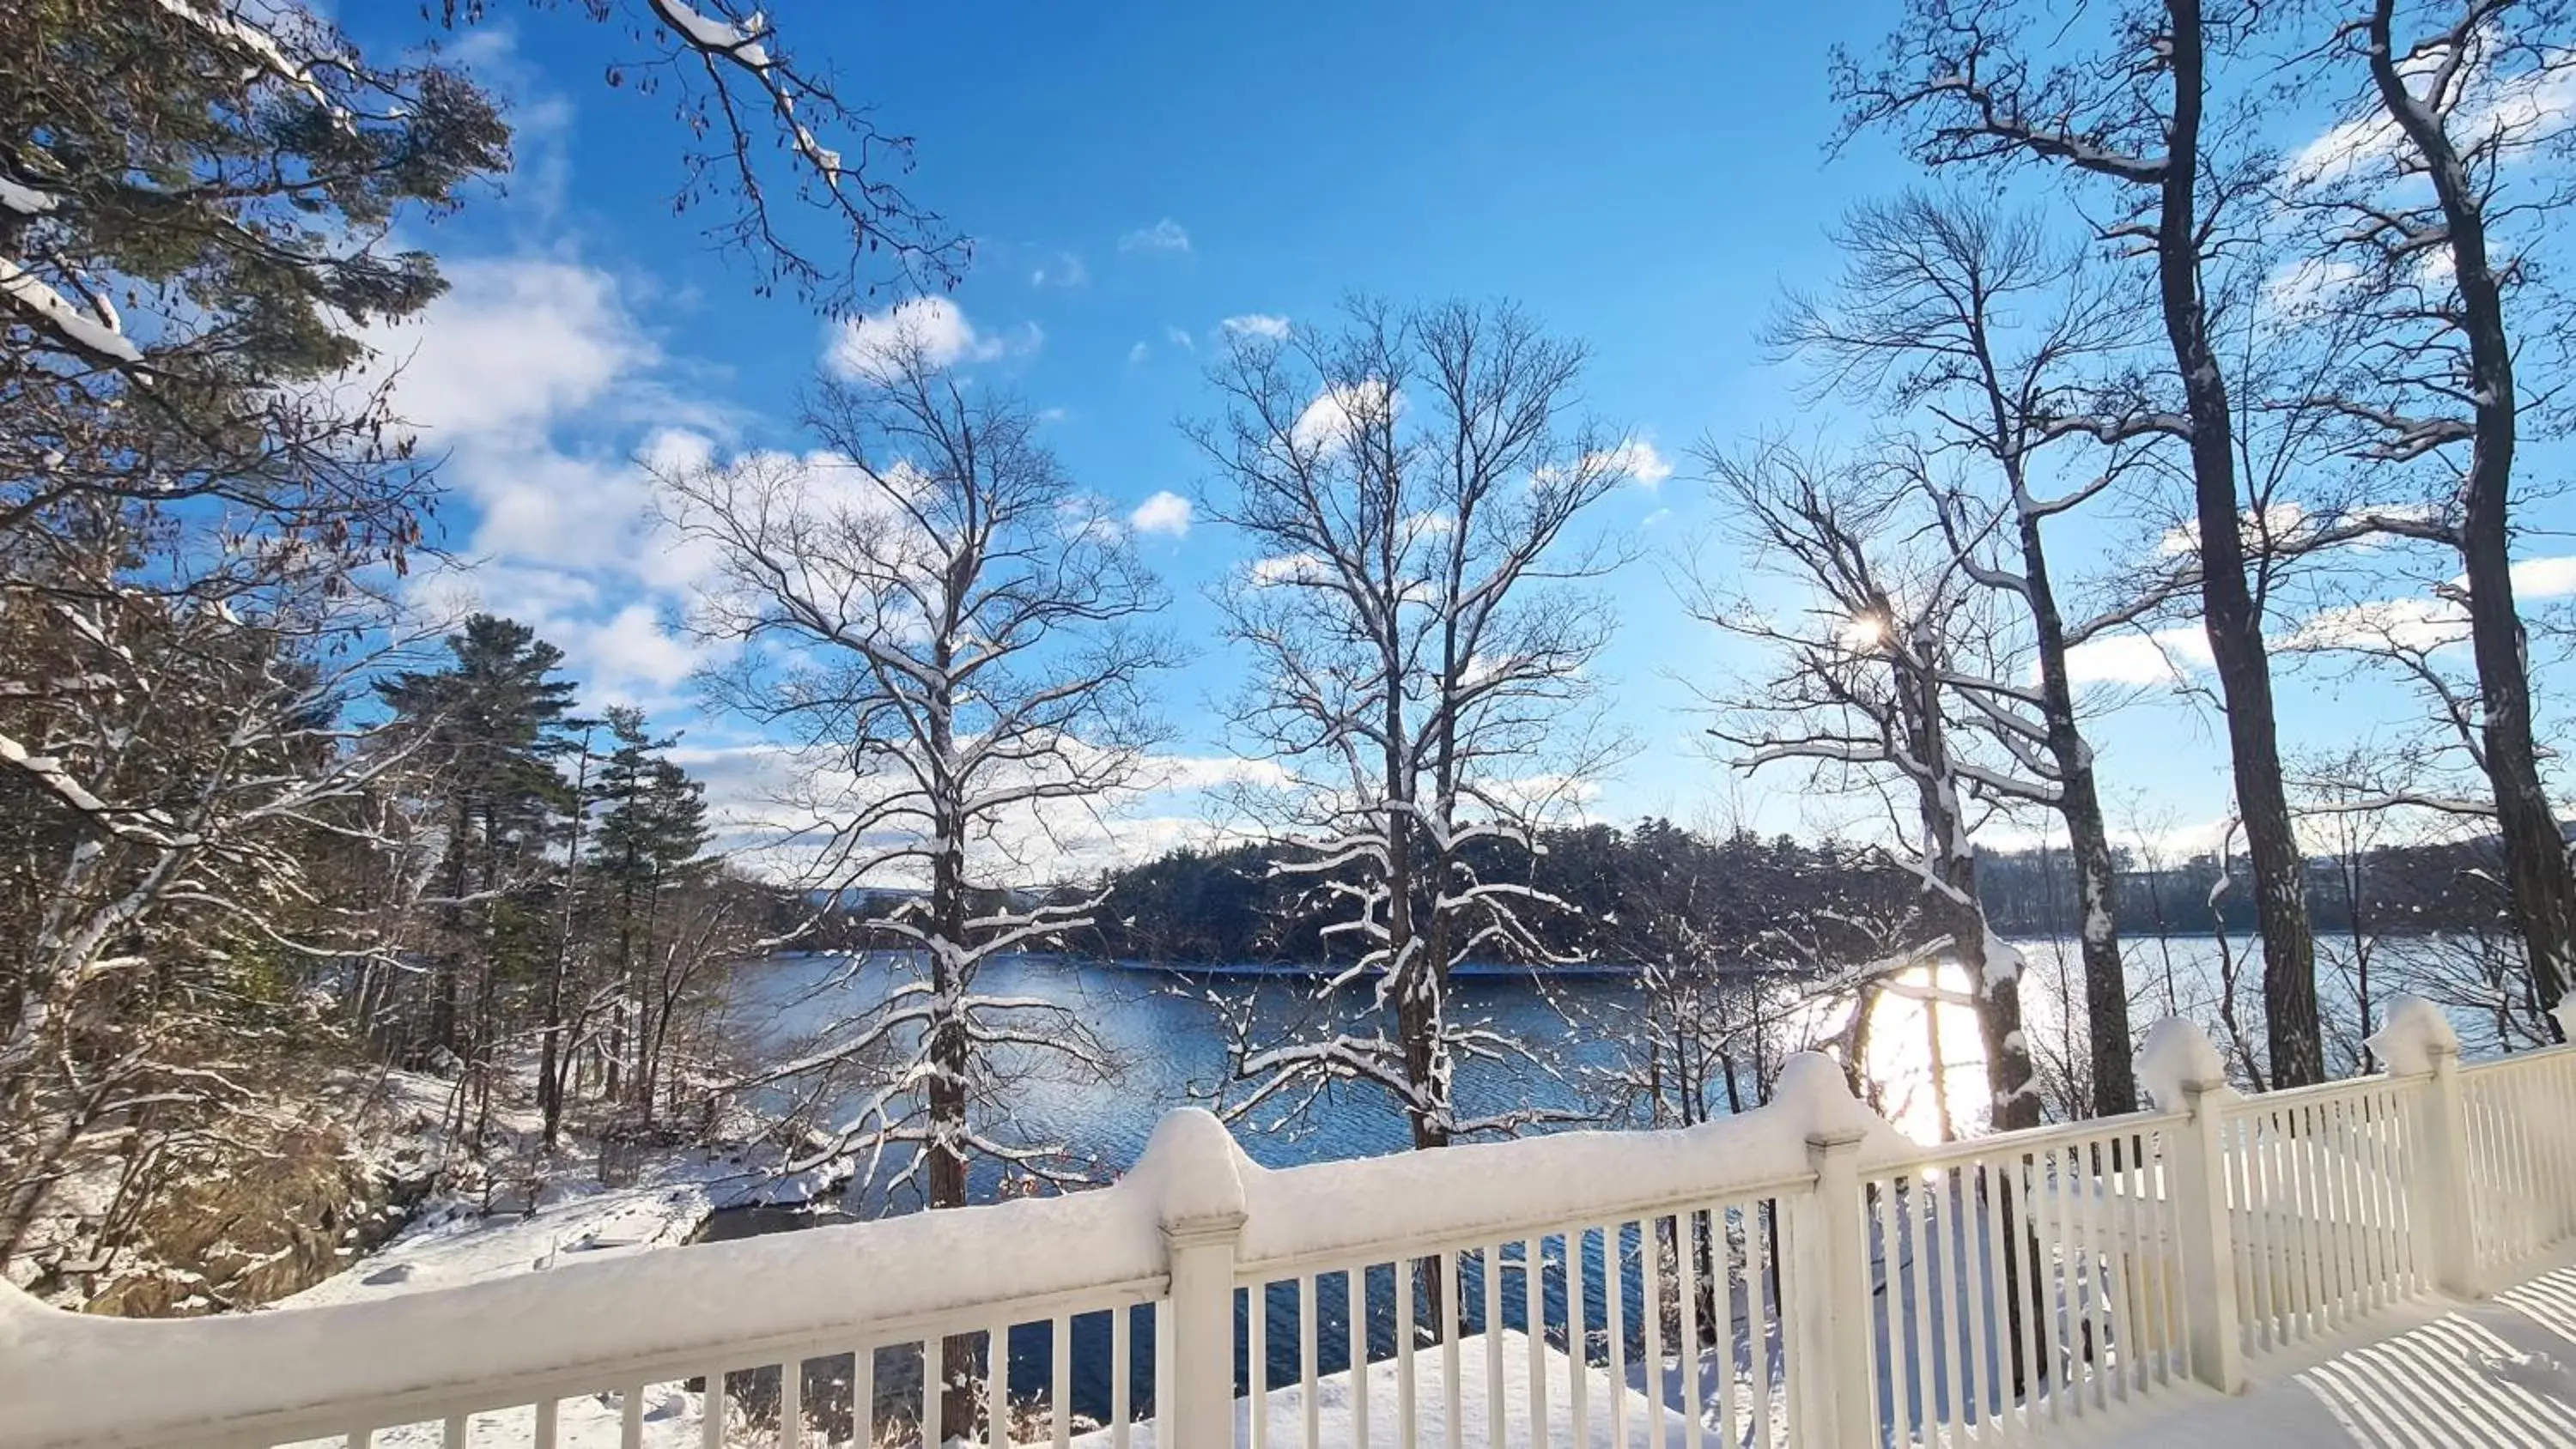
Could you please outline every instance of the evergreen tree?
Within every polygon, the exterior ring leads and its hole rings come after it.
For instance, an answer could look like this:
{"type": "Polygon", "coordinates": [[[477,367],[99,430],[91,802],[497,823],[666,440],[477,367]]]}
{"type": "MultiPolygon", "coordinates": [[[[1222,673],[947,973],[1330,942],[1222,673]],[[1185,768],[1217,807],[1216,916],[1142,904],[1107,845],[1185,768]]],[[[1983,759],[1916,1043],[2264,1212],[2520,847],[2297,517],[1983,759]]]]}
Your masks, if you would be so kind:
{"type": "Polygon", "coordinates": [[[444,670],[402,672],[376,686],[405,729],[427,733],[419,751],[447,825],[441,856],[440,941],[426,1038],[412,1042],[417,1056],[464,1058],[478,1116],[487,1109],[499,992],[550,954],[546,850],[559,819],[576,804],[554,763],[574,745],[566,733],[574,686],[556,675],[563,653],[515,622],[479,613],[446,642],[452,660],[444,670]],[[472,985],[470,1035],[462,1017],[472,985]]]}
{"type": "Polygon", "coordinates": [[[702,786],[665,755],[677,737],[653,738],[641,710],[611,706],[606,717],[616,746],[604,762],[596,798],[605,806],[587,865],[595,888],[604,894],[615,938],[612,968],[619,995],[612,1009],[607,1089],[612,1098],[619,1095],[623,1068],[625,1095],[650,1122],[672,1007],[652,966],[656,951],[658,906],[665,888],[688,874],[708,840],[702,786]]]}

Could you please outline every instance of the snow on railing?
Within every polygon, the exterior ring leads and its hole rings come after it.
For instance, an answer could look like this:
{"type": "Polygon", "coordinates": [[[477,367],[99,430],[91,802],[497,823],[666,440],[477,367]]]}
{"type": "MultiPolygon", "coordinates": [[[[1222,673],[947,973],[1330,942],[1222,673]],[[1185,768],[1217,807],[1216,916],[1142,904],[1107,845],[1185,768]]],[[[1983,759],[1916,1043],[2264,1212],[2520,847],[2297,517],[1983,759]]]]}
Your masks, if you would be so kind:
{"type": "Polygon", "coordinates": [[[1925,1149],[1906,1141],[1851,1096],[1826,1058],[1794,1058],[1767,1107],[1679,1132],[1579,1133],[1273,1171],[1256,1167],[1204,1111],[1171,1113],[1125,1180],[1098,1191],[677,1250],[354,1304],[160,1323],[71,1316],[0,1290],[0,1449],[54,1445],[618,1446],[1051,1444],[1058,1449],[1321,1449],[1332,1446],[1862,1446],[2044,1440],[2063,1427],[2147,1415],[2196,1387],[2242,1388],[2246,1359],[2352,1328],[2428,1291],[2471,1297],[2576,1230],[2576,1049],[2553,1049],[2463,1068],[2437,1010],[2401,999],[2373,1044],[2386,1076],[2240,1097],[2197,1027],[2160,1022],[2139,1059],[2157,1110],[1925,1149]]]}

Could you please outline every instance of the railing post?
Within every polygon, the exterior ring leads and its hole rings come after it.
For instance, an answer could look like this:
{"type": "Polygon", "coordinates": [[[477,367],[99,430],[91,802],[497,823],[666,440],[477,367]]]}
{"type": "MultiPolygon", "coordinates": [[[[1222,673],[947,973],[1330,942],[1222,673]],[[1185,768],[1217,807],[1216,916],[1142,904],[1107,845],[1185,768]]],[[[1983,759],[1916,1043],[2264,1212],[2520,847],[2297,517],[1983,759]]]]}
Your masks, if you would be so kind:
{"type": "Polygon", "coordinates": [[[1173,1384],[1169,1385],[1173,1449],[1226,1449],[1234,1440],[1233,1405],[1236,1251],[1243,1214],[1164,1224],[1163,1230],[1170,1261],[1173,1384]]]}
{"type": "Polygon", "coordinates": [[[2459,1068],[2460,1040],[2445,1014],[2428,1000],[2402,992],[2389,1000],[2380,1029],[2365,1042],[2391,1078],[2427,1078],[2415,1095],[2414,1143],[2421,1153],[2399,1164],[2409,1183],[2409,1218],[2416,1263],[2440,1292],[2466,1300],[2485,1296],[2477,1237],[2478,1222],[2468,1154],[2468,1116],[2459,1068]]]}
{"type": "Polygon", "coordinates": [[[1160,1227],[1168,1268],[1168,1340],[1158,1323],[1156,1396],[1159,1442],[1169,1449],[1229,1449],[1234,1440],[1234,1306],[1240,1236],[1248,1215],[1248,1201],[1239,1167],[1241,1154],[1221,1123],[1202,1109],[1179,1109],[1164,1115],[1132,1175],[1152,1180],[1158,1190],[1160,1227]]]}
{"type": "Polygon", "coordinates": [[[2413,1165],[2414,1198],[2411,1224],[2418,1264],[2429,1265],[2436,1289],[2460,1299],[2485,1297],[2485,1285],[2479,1265],[2476,1212],[2467,1149],[2467,1112],[2459,1068],[2459,1047],[2456,1039],[2425,1043],[2431,1069],[2426,1089],[2419,1093],[2418,1140],[2424,1145],[2423,1161],[2413,1165]]]}
{"type": "Polygon", "coordinates": [[[1817,1183],[1792,1218],[1790,1297],[1796,1336],[1790,1370],[1797,1383],[1796,1443],[1804,1449],[1870,1449],[1877,1444],[1876,1402],[1870,1388],[1871,1312],[1867,1225],[1857,1160],[1866,1135],[1858,1131],[1836,1131],[1808,1136],[1806,1145],[1817,1183]]]}
{"type": "Polygon", "coordinates": [[[2246,1387],[2242,1333],[2236,1289],[2223,1114],[2234,1093],[2227,1083],[2224,1061],[2201,1026],[2176,1016],[2155,1022],[2136,1058],[2138,1074],[2159,1111],[2185,1113],[2183,1128],[2169,1136],[2168,1182],[2185,1333],[2193,1375],[2204,1383],[2232,1396],[2246,1387]]]}
{"type": "Polygon", "coordinates": [[[2190,1361],[2196,1378],[2231,1396],[2247,1386],[2233,1259],[2232,1220],[2228,1201],[2221,1108],[2234,1096],[2222,1077],[2215,1080],[2184,1081],[2179,1085],[2187,1118],[2175,1160],[2176,1234],[2190,1361]]]}

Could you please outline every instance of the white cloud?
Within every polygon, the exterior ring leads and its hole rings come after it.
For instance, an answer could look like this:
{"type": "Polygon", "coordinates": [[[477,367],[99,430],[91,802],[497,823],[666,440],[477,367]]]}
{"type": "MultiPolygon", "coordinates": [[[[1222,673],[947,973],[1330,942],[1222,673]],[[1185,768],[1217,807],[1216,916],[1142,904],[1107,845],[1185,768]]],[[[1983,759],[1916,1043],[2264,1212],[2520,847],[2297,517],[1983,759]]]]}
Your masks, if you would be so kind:
{"type": "Polygon", "coordinates": [[[2576,556],[2550,556],[2520,560],[2512,565],[2511,574],[2513,589],[2518,598],[2538,598],[2559,597],[2576,594],[2576,556]]]}
{"type": "Polygon", "coordinates": [[[1140,340],[1131,345],[1126,359],[1130,366],[1140,365],[1150,358],[1151,350],[1149,344],[1140,340]]]}
{"type": "Polygon", "coordinates": [[[368,339],[377,357],[368,371],[376,377],[393,375],[395,410],[437,446],[451,446],[467,437],[538,429],[601,400],[614,384],[659,362],[659,350],[630,317],[611,274],[575,263],[543,258],[490,258],[442,262],[449,288],[418,319],[378,331],[368,339]]]}
{"type": "Polygon", "coordinates": [[[1673,475],[1674,467],[1655,447],[1649,439],[1631,437],[1609,451],[1602,460],[1609,466],[1626,473],[1637,483],[1651,490],[1658,487],[1673,475]]]}
{"type": "Polygon", "coordinates": [[[2372,601],[2323,609],[2303,619],[2273,646],[2287,653],[2390,646],[2411,650],[2431,650],[2467,641],[2468,620],[2465,608],[2452,600],[2440,598],[2412,598],[2372,601]]]}
{"type": "Polygon", "coordinates": [[[931,367],[940,368],[1036,352],[1044,340],[1036,324],[1024,324],[1005,336],[979,331],[953,300],[943,296],[910,298],[889,308],[840,322],[835,329],[825,357],[826,365],[847,378],[881,378],[894,368],[907,350],[916,350],[931,367]]]}
{"type": "Polygon", "coordinates": [[[1349,446],[1357,429],[1383,422],[1391,409],[1401,411],[1401,396],[1390,398],[1388,386],[1384,379],[1370,378],[1357,383],[1327,387],[1302,412],[1291,428],[1291,436],[1297,447],[1333,451],[1349,446]]]}
{"type": "Polygon", "coordinates": [[[2080,644],[2067,653],[2069,679],[2075,684],[2102,683],[2146,685],[2180,683],[2185,671],[2210,667],[2212,657],[2204,631],[2197,626],[2181,626],[2143,634],[2131,632],[2111,635],[2080,644]]]}
{"type": "Polygon", "coordinates": [[[1129,524],[1137,533],[1163,535],[1175,538],[1186,536],[1192,524],[1193,506],[1189,498],[1164,489],[1153,494],[1129,514],[1129,524]]]}
{"type": "Polygon", "coordinates": [[[1257,587],[1267,587],[1289,582],[1322,577],[1325,567],[1323,560],[1312,552],[1300,552],[1289,555],[1253,560],[1248,569],[1251,582],[1257,587]]]}
{"type": "Polygon", "coordinates": [[[1292,328],[1288,317],[1272,314],[1250,313],[1225,317],[1220,324],[1223,333],[1232,338],[1259,338],[1284,342],[1290,335],[1292,328]]]}
{"type": "MultiPolygon", "coordinates": [[[[2576,72],[2570,71],[2571,52],[2554,50],[2540,63],[2498,80],[2487,64],[2491,56],[2474,56],[2450,128],[2456,137],[2496,140],[2498,153],[2508,161],[2527,159],[2541,144],[2576,120],[2576,72]]],[[[2331,126],[2298,152],[2289,166],[2293,182],[2313,186],[2329,185],[2377,170],[2399,153],[2404,137],[2383,110],[2374,106],[2366,115],[2331,126]]],[[[2399,68],[2412,80],[2445,64],[2447,51],[2426,50],[2403,59],[2399,68]]]]}
{"type": "Polygon", "coordinates": [[[1186,253],[1192,250],[1191,239],[1186,229],[1167,216],[1150,226],[1128,232],[1119,240],[1118,247],[1122,253],[1186,253]]]}
{"type": "Polygon", "coordinates": [[[1184,351],[1195,351],[1196,343],[1191,333],[1182,328],[1166,325],[1165,336],[1172,345],[1184,351]]]}
{"type": "Polygon", "coordinates": [[[1090,279],[1088,269],[1081,257],[1070,252],[1060,252],[1033,268],[1029,284],[1034,288],[1076,289],[1087,285],[1090,279]]]}

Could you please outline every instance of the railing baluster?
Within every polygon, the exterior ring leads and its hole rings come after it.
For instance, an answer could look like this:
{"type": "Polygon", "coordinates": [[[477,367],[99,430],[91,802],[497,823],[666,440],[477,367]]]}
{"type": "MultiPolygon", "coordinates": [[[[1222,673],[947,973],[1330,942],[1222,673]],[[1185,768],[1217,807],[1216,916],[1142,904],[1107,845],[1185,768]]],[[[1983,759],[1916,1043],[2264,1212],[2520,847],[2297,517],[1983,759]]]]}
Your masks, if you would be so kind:
{"type": "Polygon", "coordinates": [[[2012,1364],[2019,1352],[2010,1332],[2016,1319],[2005,1276],[2006,1255],[2013,1250],[2003,1227],[2002,1203],[2009,1157],[1981,1157],[1976,1163],[1974,1223],[1981,1219],[1983,1251],[1977,1256],[1976,1292],[1970,1303],[1980,1347],[1979,1376],[1987,1391],[1980,1404],[1981,1433],[1989,1425],[2006,1441],[2018,1438],[2020,1422],[2013,1398],[2012,1364]]]}
{"type": "MultiPolygon", "coordinates": [[[[875,1382],[876,1350],[873,1345],[863,1342],[853,1350],[852,1381],[852,1419],[855,1449],[874,1449],[879,1442],[876,1431],[875,1404],[876,1387],[875,1382]]],[[[1126,1449],[1122,1438],[1116,1449],[1126,1449]]]]}
{"type": "Polygon", "coordinates": [[[1056,1449],[1068,1449],[1072,1435],[1073,1405],[1072,1367],[1073,1349],[1073,1314],[1061,1313],[1053,1318],[1049,1349],[1052,1441],[1056,1449]]]}
{"type": "Polygon", "coordinates": [[[700,1426],[702,1449],[724,1449],[723,1442],[727,1408],[727,1394],[724,1368],[708,1369],[705,1374],[705,1390],[701,1402],[700,1426]]]}
{"type": "Polygon", "coordinates": [[[2105,1269],[2113,1246],[2109,1230],[2109,1204],[2107,1200],[2110,1144],[2099,1137],[2078,1146],[2078,1205],[2084,1243],[2082,1269],[2085,1286],[2090,1353],[2086,1366],[2085,1397],[2096,1410],[2107,1411],[2111,1404],[2112,1376],[2108,1368],[2114,1333],[2113,1306],[2105,1269]]]}
{"type": "Polygon", "coordinates": [[[1485,1366],[1485,1407],[1488,1442],[1492,1449],[1505,1449],[1502,1339],[1504,1330],[1500,1290],[1500,1266],[1501,1248],[1499,1243],[1479,1248],[1482,1339],[1485,1366]]]}
{"type": "Polygon", "coordinates": [[[2245,1165],[2250,1180],[2249,1201],[2256,1252],[2256,1280],[2264,1349],[2276,1349],[2285,1343],[2291,1315],[2288,1299],[2287,1247],[2281,1241],[2282,1193],[2274,1163],[2275,1133],[2268,1110],[2247,1116],[2243,1121],[2246,1137],[2245,1165]]]}
{"type": "Polygon", "coordinates": [[[467,1418],[462,1415],[450,1415],[443,1421],[441,1434],[442,1442],[446,1449],[465,1449],[468,1437],[467,1418]]]}
{"type": "Polygon", "coordinates": [[[2300,1210],[2300,1241],[2308,1242],[2308,1336],[2315,1338],[2335,1330],[2331,1310],[2334,1298],[2334,1224],[2324,1198],[2324,1159],[2320,1155],[2314,1107],[2290,1106],[2290,1138],[2298,1147],[2298,1206],[2300,1210]]]}
{"type": "Polygon", "coordinates": [[[1951,1196],[1956,1183],[1958,1168],[1944,1168],[1931,1186],[1930,1239],[1930,1268],[1938,1290],[1934,1300],[1938,1309],[1941,1349],[1948,1367],[1949,1406],[1945,1419],[1945,1436],[1953,1443],[1963,1438],[1971,1421],[1969,1355],[1963,1299],[1971,1290],[1963,1287],[1960,1274],[1962,1247],[1954,1236],[1957,1224],[1951,1196]]]}
{"type": "MultiPolygon", "coordinates": [[[[1132,1307],[1122,1305],[1112,1311],[1110,1358],[1111,1365],[1110,1406],[1112,1449],[1130,1449],[1132,1430],[1134,1357],[1132,1307]]],[[[1160,1389],[1158,1384],[1156,1396],[1159,1402],[1160,1389]]],[[[858,1449],[869,1449],[864,1442],[858,1449]]]]}
{"type": "Polygon", "coordinates": [[[1344,1276],[1347,1307],[1346,1337],[1348,1341],[1353,1419],[1353,1438],[1356,1449],[1366,1449],[1370,1441],[1370,1391],[1368,1305],[1368,1272],[1365,1263],[1347,1269],[1344,1276]]]}
{"type": "MultiPolygon", "coordinates": [[[[1683,1449],[1704,1449],[1705,1398],[1701,1371],[1703,1334],[1698,1300],[1702,1281],[1699,1262],[1700,1224],[1705,1216],[1698,1211],[1686,1209],[1676,1214],[1678,1331],[1680,1342],[1679,1363],[1682,1396],[1686,1410],[1683,1449]]],[[[1578,1439],[1575,1449],[1585,1449],[1578,1439]]]]}
{"type": "MultiPolygon", "coordinates": [[[[919,1443],[922,1449],[935,1449],[946,1442],[945,1425],[941,1422],[946,1372],[944,1339],[938,1333],[927,1333],[923,1340],[923,1373],[920,1391],[919,1443]]],[[[1169,1421],[1167,1381],[1158,1379],[1158,1417],[1169,1421]]],[[[1158,1343],[1169,1341],[1158,1330],[1158,1343]]]]}
{"type": "Polygon", "coordinates": [[[1580,1449],[1590,1449],[1589,1372],[1588,1257],[1590,1230],[1579,1226],[1566,1231],[1566,1292],[1568,1321],[1570,1442],[1580,1449]]]}
{"type": "MultiPolygon", "coordinates": [[[[1318,1382],[1320,1370],[1319,1273],[1302,1273],[1297,1280],[1300,1334],[1300,1393],[1302,1412],[1302,1442],[1305,1449],[1320,1449],[1318,1382]]],[[[1352,1384],[1356,1392],[1365,1386],[1355,1377],[1352,1384]]]]}
{"type": "Polygon", "coordinates": [[[2310,1154],[2317,1166],[2321,1218],[2318,1234],[2327,1264],[2327,1324],[2336,1329],[2350,1322],[2349,1296],[2351,1275],[2347,1209],[2343,1199],[2343,1158],[2340,1130],[2340,1114],[2335,1103],[2315,1103],[2310,1110],[2315,1132],[2310,1154]]]}
{"type": "Polygon", "coordinates": [[[779,1442],[783,1449],[805,1449],[805,1431],[802,1394],[804,1361],[802,1357],[791,1354],[781,1366],[781,1398],[779,1442]]]}
{"type": "Polygon", "coordinates": [[[1420,1259],[1398,1258],[1392,1265],[1392,1287],[1394,1294],[1396,1345],[1397,1449],[1413,1449],[1419,1442],[1419,1392],[1417,1367],[1416,1296],[1420,1259]]]}
{"type": "Polygon", "coordinates": [[[2050,1408],[2052,1420],[2063,1420],[2080,1412],[2081,1406],[2074,1389],[2080,1348],[2077,1325],[2081,1306],[2072,1269],[2072,1206],[2068,1196],[2072,1173],[2071,1151],[2053,1146],[2041,1153],[2046,1191],[2041,1195],[2042,1255],[2050,1302],[2050,1408]]]}
{"type": "Polygon", "coordinates": [[[1523,1267],[1523,1314],[1529,1374],[1528,1405],[1532,1449],[1548,1449],[1547,1396],[1548,1343],[1545,1328],[1544,1291],[1544,1235],[1534,1235],[1522,1241],[1523,1267]]]}
{"type": "Polygon", "coordinates": [[[1625,1289],[1626,1275],[1622,1225],[1614,1222],[1603,1227],[1605,1305],[1608,1322],[1609,1387],[1612,1394],[1610,1421],[1613,1449],[1628,1449],[1628,1412],[1625,1289]]]}
{"type": "Polygon", "coordinates": [[[2119,1140],[2126,1150],[2116,1200],[2119,1215],[2120,1250],[2112,1269],[2121,1307],[2123,1336],[2117,1347],[2122,1371],[2121,1386],[2124,1397],[2142,1396],[2154,1389],[2156,1356],[2146,1346],[2163,1341],[2155,1321],[2160,1309],[2149,1294],[2144,1273],[2159,1235],[2147,1197],[2152,1183],[2150,1143],[2158,1141],[2156,1134],[2141,1129],[2119,1140]]]}
{"type": "Polygon", "coordinates": [[[1246,1388],[1250,1449],[1267,1449],[1270,1408],[1268,1393],[1267,1353],[1268,1283],[1257,1278],[1246,1290],[1247,1335],[1246,1362],[1246,1388]]]}
{"type": "Polygon", "coordinates": [[[1768,1307],[1764,1305],[1775,1254],[1769,1229],[1778,1225],[1779,1199],[1759,1199],[1747,1209],[1748,1319],[1751,1347],[1749,1356],[1752,1375],[1752,1412],[1757,1444],[1767,1447],[1775,1442],[1772,1384],[1771,1346],[1780,1315],[1777,1295],[1771,1293],[1768,1307]]]}
{"type": "Polygon", "coordinates": [[[1659,1220],[1650,1216],[1639,1219],[1641,1311],[1646,1423],[1644,1427],[1648,1449],[1666,1449],[1662,1340],[1662,1313],[1659,1220]]]}
{"type": "Polygon", "coordinates": [[[1438,1308],[1442,1335],[1441,1358],[1445,1417],[1444,1438],[1448,1449],[1462,1449],[1465,1437],[1462,1353],[1459,1340],[1463,1331],[1465,1252],[1453,1251],[1432,1259],[1439,1267],[1441,1290],[1438,1308]]]}
{"type": "Polygon", "coordinates": [[[558,1437],[559,1400],[548,1398],[539,1401],[535,1406],[533,1449],[556,1449],[558,1437]]]}
{"type": "Polygon", "coordinates": [[[2117,1179],[2126,1160],[2127,1144],[2115,1134],[2096,1139],[2089,1150],[2088,1217],[2095,1235],[2088,1266],[2094,1280],[2097,1324],[2093,1370],[2097,1385],[2097,1402],[2107,1412],[2125,1403],[2126,1335],[2129,1322],[2121,1307],[2120,1295],[2123,1276],[2116,1270],[2125,1244],[2119,1217],[2121,1201],[2117,1179]]]}
{"type": "Polygon", "coordinates": [[[1909,1190],[1904,1179],[1892,1173],[1884,1182],[1876,1204],[1884,1311],[1891,1376],[1894,1388],[1891,1398],[1892,1415],[1902,1436],[1920,1438],[1925,1428],[1923,1413],[1928,1396],[1924,1394],[1921,1344],[1907,1283],[1907,1235],[1902,1226],[1909,1190]]]}
{"type": "Polygon", "coordinates": [[[633,1385],[622,1394],[620,1408],[620,1449],[640,1449],[642,1442],[642,1404],[644,1385],[640,1382],[633,1385]]]}
{"type": "Polygon", "coordinates": [[[997,1322],[988,1328],[986,1335],[987,1439],[989,1449],[1010,1449],[1012,1442],[1009,1397],[1010,1325],[1006,1322],[997,1322]]]}

